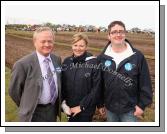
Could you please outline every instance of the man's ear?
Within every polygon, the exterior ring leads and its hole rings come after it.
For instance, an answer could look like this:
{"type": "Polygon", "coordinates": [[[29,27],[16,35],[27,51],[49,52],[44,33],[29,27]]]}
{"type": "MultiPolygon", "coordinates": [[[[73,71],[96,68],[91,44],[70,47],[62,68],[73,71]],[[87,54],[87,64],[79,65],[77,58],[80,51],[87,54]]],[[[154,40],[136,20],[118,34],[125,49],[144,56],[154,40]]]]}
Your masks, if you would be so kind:
{"type": "Polygon", "coordinates": [[[110,41],[111,38],[109,34],[108,33],[108,38],[110,41]]]}

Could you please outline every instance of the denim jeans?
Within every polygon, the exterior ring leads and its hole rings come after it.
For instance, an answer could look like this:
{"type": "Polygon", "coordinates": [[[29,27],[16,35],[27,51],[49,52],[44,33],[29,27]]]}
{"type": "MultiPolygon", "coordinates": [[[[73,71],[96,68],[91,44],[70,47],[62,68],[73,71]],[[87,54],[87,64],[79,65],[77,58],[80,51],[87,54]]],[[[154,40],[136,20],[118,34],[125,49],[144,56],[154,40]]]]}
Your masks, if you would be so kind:
{"type": "Polygon", "coordinates": [[[132,110],[126,113],[118,114],[112,112],[106,109],[107,119],[108,122],[137,122],[137,118],[138,117],[134,116],[134,110],[132,110]]]}

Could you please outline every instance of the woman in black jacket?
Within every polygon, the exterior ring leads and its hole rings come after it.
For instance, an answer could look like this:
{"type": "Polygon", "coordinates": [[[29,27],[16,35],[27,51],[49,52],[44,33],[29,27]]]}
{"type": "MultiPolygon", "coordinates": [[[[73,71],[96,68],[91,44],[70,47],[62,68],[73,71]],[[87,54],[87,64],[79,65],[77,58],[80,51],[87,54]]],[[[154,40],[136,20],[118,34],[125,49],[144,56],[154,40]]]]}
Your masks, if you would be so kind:
{"type": "Polygon", "coordinates": [[[92,118],[95,111],[97,102],[99,97],[99,92],[101,84],[100,85],[101,79],[99,65],[96,57],[92,56],[92,54],[88,53],[87,50],[88,38],[85,34],[79,33],[73,36],[72,48],[73,54],[72,56],[66,58],[63,63],[62,72],[62,96],[63,100],[62,104],[62,108],[67,115],[69,115],[69,121],[72,122],[87,122],[92,121],[92,118]]]}

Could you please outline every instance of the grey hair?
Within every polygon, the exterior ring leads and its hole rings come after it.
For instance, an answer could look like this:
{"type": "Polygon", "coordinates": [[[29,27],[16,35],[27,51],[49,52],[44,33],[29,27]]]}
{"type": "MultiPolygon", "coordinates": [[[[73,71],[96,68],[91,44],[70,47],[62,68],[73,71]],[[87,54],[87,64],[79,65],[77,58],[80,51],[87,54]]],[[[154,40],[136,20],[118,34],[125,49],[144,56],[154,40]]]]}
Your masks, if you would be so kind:
{"type": "Polygon", "coordinates": [[[40,33],[44,31],[50,31],[53,37],[54,40],[55,38],[55,37],[54,33],[50,27],[40,27],[36,29],[33,35],[33,40],[35,40],[38,33],[40,33]]]}

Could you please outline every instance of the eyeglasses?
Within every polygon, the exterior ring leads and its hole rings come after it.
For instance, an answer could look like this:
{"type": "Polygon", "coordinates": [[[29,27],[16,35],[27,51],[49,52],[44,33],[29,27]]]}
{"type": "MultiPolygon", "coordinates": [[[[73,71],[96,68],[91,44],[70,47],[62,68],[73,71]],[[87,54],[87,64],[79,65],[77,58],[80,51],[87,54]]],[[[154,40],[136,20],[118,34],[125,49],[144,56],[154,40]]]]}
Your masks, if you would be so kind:
{"type": "Polygon", "coordinates": [[[116,31],[118,30],[113,30],[115,31],[111,31],[110,34],[115,35],[119,35],[117,34],[123,35],[127,32],[123,30],[116,31]]]}

